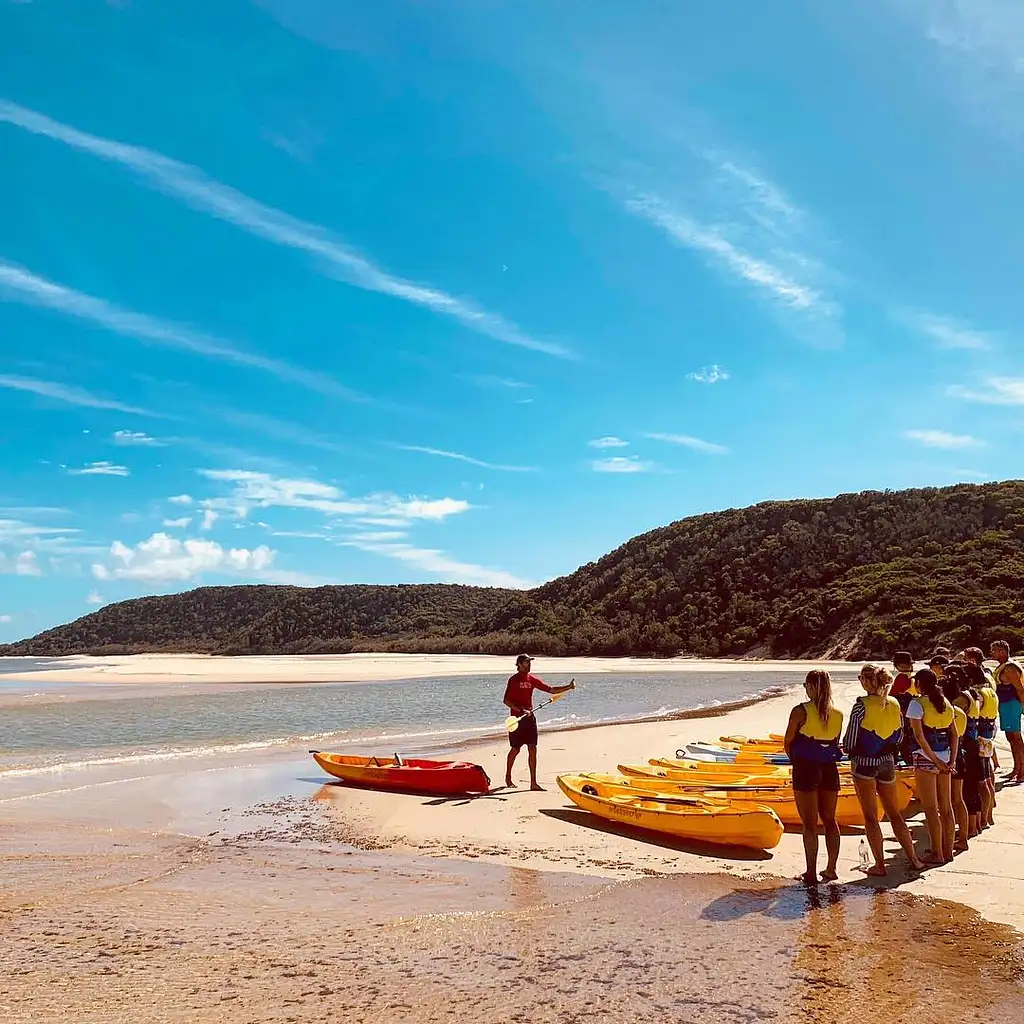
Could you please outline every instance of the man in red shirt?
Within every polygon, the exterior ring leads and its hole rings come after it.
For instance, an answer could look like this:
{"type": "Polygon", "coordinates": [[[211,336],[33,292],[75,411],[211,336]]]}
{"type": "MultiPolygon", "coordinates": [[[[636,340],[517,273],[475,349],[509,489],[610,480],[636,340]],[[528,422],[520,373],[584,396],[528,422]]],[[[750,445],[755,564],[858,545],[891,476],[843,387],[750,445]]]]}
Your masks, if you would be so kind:
{"type": "MultiPolygon", "coordinates": [[[[532,711],[532,695],[534,690],[540,690],[547,693],[558,694],[575,688],[573,683],[559,687],[552,687],[530,673],[532,658],[522,653],[516,660],[516,674],[508,679],[503,702],[515,717],[532,711]]],[[[524,745],[528,747],[528,758],[531,781],[531,790],[539,791],[543,789],[538,783],[536,774],[538,733],[536,718],[532,713],[521,720],[516,728],[509,733],[510,749],[507,759],[505,784],[508,788],[516,786],[512,778],[513,767],[520,750],[524,745]]]]}

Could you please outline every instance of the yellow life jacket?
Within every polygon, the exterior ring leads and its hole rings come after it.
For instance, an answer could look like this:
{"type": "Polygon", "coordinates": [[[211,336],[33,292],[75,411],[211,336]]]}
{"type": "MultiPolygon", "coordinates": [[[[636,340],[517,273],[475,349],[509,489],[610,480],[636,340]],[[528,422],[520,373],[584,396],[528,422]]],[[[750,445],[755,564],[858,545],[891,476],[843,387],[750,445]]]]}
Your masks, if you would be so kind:
{"type": "Polygon", "coordinates": [[[827,722],[823,722],[813,702],[809,701],[802,705],[805,712],[805,720],[799,729],[792,745],[792,757],[825,763],[839,761],[842,756],[838,741],[842,731],[843,715],[837,708],[832,708],[827,722]]]}
{"type": "Polygon", "coordinates": [[[963,737],[967,729],[968,718],[966,712],[958,706],[953,705],[954,722],[958,736],[963,737]]]}
{"type": "MultiPolygon", "coordinates": [[[[926,738],[930,747],[938,753],[950,750],[950,746],[947,729],[955,720],[954,707],[949,701],[945,701],[945,711],[937,711],[929,698],[925,697],[916,698],[923,710],[922,727],[926,738]]],[[[966,714],[964,720],[966,726],[966,714]]]]}

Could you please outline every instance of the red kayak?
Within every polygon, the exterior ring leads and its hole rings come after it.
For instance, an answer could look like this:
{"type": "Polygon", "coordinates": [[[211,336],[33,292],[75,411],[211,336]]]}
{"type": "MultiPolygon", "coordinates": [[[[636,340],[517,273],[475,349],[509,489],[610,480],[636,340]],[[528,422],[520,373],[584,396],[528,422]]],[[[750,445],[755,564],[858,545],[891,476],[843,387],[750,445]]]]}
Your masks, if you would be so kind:
{"type": "Polygon", "coordinates": [[[330,775],[349,783],[376,788],[441,795],[452,795],[489,792],[490,779],[480,765],[458,761],[437,761],[422,759],[397,759],[393,757],[362,757],[310,751],[315,761],[330,775]]]}

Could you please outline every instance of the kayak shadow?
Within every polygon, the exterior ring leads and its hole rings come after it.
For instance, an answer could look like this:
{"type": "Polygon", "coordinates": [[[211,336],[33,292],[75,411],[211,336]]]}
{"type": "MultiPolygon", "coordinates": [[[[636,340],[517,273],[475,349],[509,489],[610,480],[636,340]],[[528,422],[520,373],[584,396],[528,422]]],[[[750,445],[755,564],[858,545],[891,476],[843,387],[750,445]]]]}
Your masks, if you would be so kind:
{"type": "Polygon", "coordinates": [[[504,799],[507,793],[516,791],[492,790],[486,793],[468,794],[455,794],[436,797],[416,789],[386,788],[337,780],[303,779],[297,781],[315,783],[321,787],[312,799],[330,799],[331,791],[350,791],[354,793],[371,793],[390,794],[422,799],[423,806],[466,805],[478,800],[490,798],[504,799]]]}
{"type": "Polygon", "coordinates": [[[626,824],[608,821],[585,811],[575,808],[541,808],[539,813],[563,822],[604,833],[627,837],[660,848],[693,855],[747,861],[762,861],[772,859],[772,854],[764,850],[756,850],[746,847],[677,838],[626,824]]]}

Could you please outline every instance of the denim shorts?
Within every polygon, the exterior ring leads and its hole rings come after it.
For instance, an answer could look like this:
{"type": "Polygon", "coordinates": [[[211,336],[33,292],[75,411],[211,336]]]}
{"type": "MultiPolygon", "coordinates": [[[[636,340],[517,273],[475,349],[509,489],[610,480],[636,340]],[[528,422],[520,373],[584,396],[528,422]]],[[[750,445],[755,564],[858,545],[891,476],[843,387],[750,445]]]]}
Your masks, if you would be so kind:
{"type": "Polygon", "coordinates": [[[880,784],[890,784],[896,781],[894,757],[888,757],[880,764],[862,764],[854,757],[851,770],[853,778],[864,780],[874,780],[880,784]]]}

